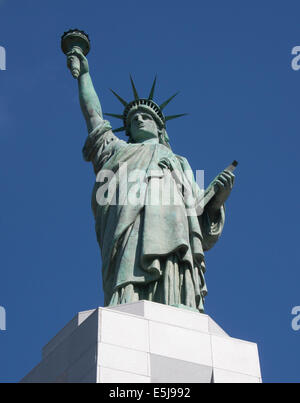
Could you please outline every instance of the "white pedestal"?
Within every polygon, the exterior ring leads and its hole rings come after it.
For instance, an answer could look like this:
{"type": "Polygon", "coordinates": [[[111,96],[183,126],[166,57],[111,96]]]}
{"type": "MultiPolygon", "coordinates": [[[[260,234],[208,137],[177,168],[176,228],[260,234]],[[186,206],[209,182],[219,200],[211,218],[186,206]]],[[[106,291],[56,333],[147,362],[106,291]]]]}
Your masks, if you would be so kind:
{"type": "Polygon", "coordinates": [[[43,349],[41,362],[27,375],[20,381],[24,383],[51,382],[127,383],[261,383],[261,377],[257,344],[229,337],[208,315],[147,301],[140,301],[111,308],[102,308],[78,313],[43,349]]]}

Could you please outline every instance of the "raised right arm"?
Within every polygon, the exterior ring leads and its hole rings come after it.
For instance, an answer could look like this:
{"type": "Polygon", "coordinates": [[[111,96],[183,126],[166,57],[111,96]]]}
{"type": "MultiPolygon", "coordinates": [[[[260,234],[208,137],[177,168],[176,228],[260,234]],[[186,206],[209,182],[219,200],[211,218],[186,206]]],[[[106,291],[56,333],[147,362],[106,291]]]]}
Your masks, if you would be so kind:
{"type": "Polygon", "coordinates": [[[68,54],[67,62],[69,67],[73,56],[79,57],[81,70],[78,79],[78,84],[80,105],[86,122],[88,131],[89,133],[93,130],[103,122],[103,118],[101,106],[100,102],[93,85],[91,77],[89,71],[89,67],[88,62],[85,56],[79,50],[75,49],[68,54]]]}

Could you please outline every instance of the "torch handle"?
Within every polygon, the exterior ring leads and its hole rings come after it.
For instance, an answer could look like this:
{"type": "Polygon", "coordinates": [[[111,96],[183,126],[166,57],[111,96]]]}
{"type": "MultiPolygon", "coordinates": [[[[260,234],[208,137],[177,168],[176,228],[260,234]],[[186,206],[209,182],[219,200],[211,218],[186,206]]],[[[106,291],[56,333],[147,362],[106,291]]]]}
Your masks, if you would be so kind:
{"type": "MultiPolygon", "coordinates": [[[[71,57],[70,55],[70,63],[69,67],[73,77],[76,79],[78,79],[81,69],[80,64],[80,60],[76,55],[72,55],[71,57]]],[[[71,49],[73,50],[77,48],[81,51],[83,51],[78,47],[75,46],[71,49]]]]}
{"type": "Polygon", "coordinates": [[[79,77],[80,71],[80,61],[78,57],[74,56],[74,57],[71,62],[71,66],[70,69],[73,77],[76,79],[79,77]]]}

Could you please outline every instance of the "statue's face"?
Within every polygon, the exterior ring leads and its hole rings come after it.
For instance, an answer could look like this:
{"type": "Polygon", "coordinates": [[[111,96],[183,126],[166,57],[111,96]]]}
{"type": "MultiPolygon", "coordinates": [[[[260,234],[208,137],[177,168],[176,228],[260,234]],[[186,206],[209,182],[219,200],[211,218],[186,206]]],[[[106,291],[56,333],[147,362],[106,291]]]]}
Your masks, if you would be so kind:
{"type": "Polygon", "coordinates": [[[158,130],[157,125],[153,118],[149,113],[141,111],[137,111],[131,118],[130,123],[130,133],[132,138],[136,143],[141,142],[152,139],[158,139],[158,130]]]}

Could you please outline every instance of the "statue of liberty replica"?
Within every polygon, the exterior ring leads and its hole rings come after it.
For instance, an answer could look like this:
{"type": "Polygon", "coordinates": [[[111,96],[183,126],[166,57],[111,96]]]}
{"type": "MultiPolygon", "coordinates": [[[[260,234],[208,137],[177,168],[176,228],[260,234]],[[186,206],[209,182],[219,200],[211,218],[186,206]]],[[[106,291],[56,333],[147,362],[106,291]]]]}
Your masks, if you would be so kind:
{"type": "Polygon", "coordinates": [[[86,56],[90,46],[89,38],[83,31],[71,30],[62,36],[62,48],[67,57],[67,64],[78,83],[80,106],[87,125],[88,135],[83,148],[83,158],[93,164],[96,180],[92,195],[92,208],[95,219],[95,229],[102,256],[102,274],[105,306],[112,306],[144,300],[204,312],[204,299],[207,293],[205,278],[205,265],[204,252],[212,248],[222,233],[225,217],[224,204],[232,189],[234,182],[233,167],[224,170],[217,176],[204,193],[196,183],[187,159],[173,153],[166,130],[167,121],[183,115],[165,116],[164,109],[174,96],[160,105],[154,101],[156,78],[147,97],[140,97],[132,79],[133,100],[127,101],[112,90],[122,105],[123,112],[119,114],[105,114],[122,121],[122,127],[113,131],[109,121],[104,119],[99,99],[93,85],[86,56]],[[155,193],[161,196],[169,196],[167,204],[159,196],[155,203],[151,202],[155,193]],[[118,138],[116,133],[124,129],[129,141],[118,138]],[[186,195],[195,202],[188,202],[186,195]],[[203,208],[199,209],[202,200],[203,208]]]}

